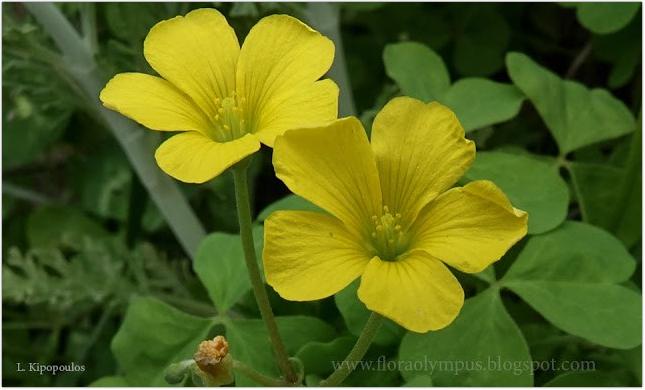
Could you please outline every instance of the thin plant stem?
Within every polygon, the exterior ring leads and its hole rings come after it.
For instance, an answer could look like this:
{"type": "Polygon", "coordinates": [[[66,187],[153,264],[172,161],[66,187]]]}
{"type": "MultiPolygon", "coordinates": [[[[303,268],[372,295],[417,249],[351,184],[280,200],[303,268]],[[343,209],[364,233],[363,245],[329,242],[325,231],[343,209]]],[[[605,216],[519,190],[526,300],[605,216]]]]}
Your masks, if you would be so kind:
{"type": "Polygon", "coordinates": [[[111,131],[120,144],[134,169],[171,229],[189,256],[194,259],[199,244],[207,234],[177,185],[156,166],[153,156],[154,151],[160,140],[159,135],[149,131],[145,131],[133,122],[114,112],[103,107],[97,99],[105,81],[95,61],[90,48],[58,8],[52,3],[25,3],[24,5],[51,37],[63,55],[62,63],[68,76],[80,87],[81,97],[90,104],[91,113],[111,131]]]}
{"type": "Polygon", "coordinates": [[[338,368],[326,379],[320,382],[320,387],[332,387],[340,385],[351,373],[356,368],[357,364],[364,356],[372,342],[376,334],[382,323],[382,316],[374,312],[372,312],[358,339],[350,352],[338,368]]]}
{"type": "Polygon", "coordinates": [[[565,78],[570,79],[574,77],[579,69],[584,63],[587,59],[591,53],[593,48],[591,39],[590,39],[576,56],[570,66],[566,73],[565,78]]]}
{"type": "Polygon", "coordinates": [[[261,385],[269,387],[284,387],[293,385],[293,384],[280,379],[273,378],[259,372],[250,367],[243,363],[237,360],[233,360],[233,369],[239,372],[250,379],[261,385]]]}
{"type": "Polygon", "coordinates": [[[248,159],[234,166],[233,170],[238,218],[241,238],[244,254],[246,264],[255,297],[262,317],[266,325],[279,367],[288,382],[293,383],[297,382],[297,377],[291,364],[288,359],[289,357],[278,330],[276,322],[260,272],[256,257],[252,229],[252,219],[251,215],[248,185],[248,159]]]}

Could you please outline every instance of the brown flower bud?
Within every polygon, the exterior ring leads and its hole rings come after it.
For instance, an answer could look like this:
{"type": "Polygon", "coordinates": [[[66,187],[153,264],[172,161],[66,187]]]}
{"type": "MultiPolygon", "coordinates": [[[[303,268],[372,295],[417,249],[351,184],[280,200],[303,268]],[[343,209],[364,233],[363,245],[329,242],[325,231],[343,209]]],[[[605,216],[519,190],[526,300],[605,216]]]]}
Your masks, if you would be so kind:
{"type": "Polygon", "coordinates": [[[224,337],[220,335],[210,340],[202,341],[193,357],[198,367],[207,377],[202,376],[210,386],[216,386],[233,382],[232,367],[232,360],[229,354],[228,343],[224,337]]]}

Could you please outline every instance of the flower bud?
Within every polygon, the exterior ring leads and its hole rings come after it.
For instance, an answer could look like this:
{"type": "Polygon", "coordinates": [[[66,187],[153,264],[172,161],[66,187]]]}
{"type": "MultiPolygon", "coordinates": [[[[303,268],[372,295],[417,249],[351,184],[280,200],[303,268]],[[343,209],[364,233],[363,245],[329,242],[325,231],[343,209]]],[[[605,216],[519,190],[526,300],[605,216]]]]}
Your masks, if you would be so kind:
{"type": "Polygon", "coordinates": [[[229,354],[228,343],[223,336],[217,336],[211,340],[202,341],[193,357],[198,369],[196,373],[202,380],[206,386],[219,386],[229,384],[234,381],[233,370],[233,361],[229,354]]]}

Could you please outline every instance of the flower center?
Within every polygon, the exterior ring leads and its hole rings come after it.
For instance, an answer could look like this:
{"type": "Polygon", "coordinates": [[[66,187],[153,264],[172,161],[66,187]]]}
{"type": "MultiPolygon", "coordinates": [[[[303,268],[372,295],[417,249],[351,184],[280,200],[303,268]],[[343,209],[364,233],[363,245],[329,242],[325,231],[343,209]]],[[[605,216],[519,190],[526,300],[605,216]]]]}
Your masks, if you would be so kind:
{"type": "Polygon", "coordinates": [[[236,97],[236,93],[219,101],[218,98],[216,102],[219,106],[217,113],[213,121],[214,129],[212,136],[217,142],[228,142],[240,138],[248,132],[247,123],[244,116],[244,109],[245,99],[236,97]]]}
{"type": "Polygon", "coordinates": [[[407,232],[404,232],[401,225],[401,214],[390,212],[388,206],[383,206],[383,211],[381,216],[371,216],[372,224],[370,233],[374,251],[382,260],[391,261],[395,261],[399,255],[403,253],[407,249],[408,241],[408,237],[407,232]]]}

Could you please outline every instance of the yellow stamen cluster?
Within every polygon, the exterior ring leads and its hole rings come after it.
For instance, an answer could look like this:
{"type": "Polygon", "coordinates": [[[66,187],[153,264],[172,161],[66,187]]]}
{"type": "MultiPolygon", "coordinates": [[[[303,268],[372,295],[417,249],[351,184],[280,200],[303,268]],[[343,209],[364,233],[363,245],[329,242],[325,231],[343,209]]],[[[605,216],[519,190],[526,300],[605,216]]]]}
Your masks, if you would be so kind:
{"type": "Polygon", "coordinates": [[[234,94],[223,99],[216,99],[217,113],[213,119],[214,131],[213,138],[219,142],[225,142],[237,139],[249,132],[247,124],[244,114],[245,99],[234,94]]]}
{"type": "Polygon", "coordinates": [[[396,260],[398,256],[406,250],[408,239],[401,225],[401,214],[391,212],[388,206],[383,206],[383,210],[381,216],[373,215],[371,218],[372,225],[370,233],[373,246],[376,253],[382,260],[391,261],[396,260]]]}

